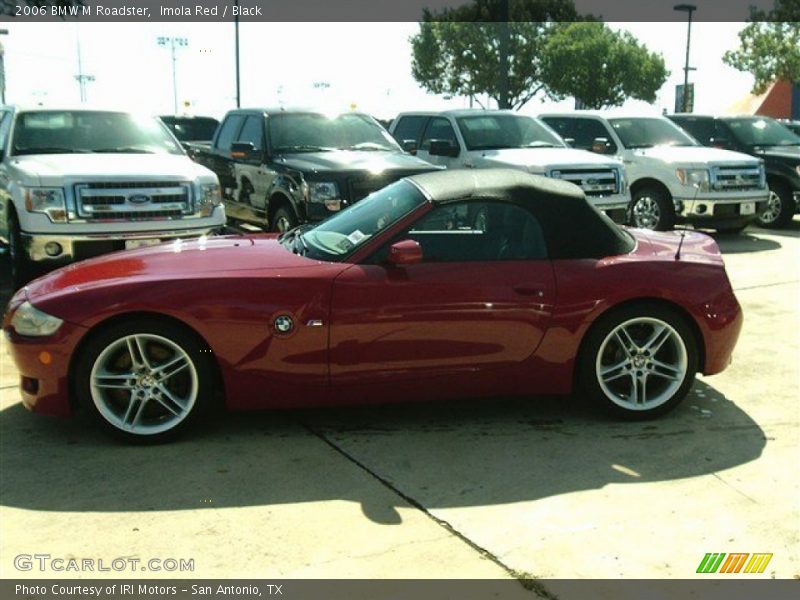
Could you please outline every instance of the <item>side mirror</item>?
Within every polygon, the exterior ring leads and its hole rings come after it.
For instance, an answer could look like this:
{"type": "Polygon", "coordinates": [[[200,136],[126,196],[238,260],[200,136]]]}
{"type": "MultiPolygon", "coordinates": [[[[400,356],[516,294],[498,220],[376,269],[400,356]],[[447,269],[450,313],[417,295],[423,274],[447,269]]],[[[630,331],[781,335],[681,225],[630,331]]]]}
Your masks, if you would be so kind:
{"type": "Polygon", "coordinates": [[[415,140],[404,140],[400,143],[404,151],[412,155],[417,155],[417,144],[415,140]]]}
{"type": "Polygon", "coordinates": [[[564,141],[568,146],[573,147],[574,147],[575,143],[575,138],[567,137],[569,138],[563,138],[564,141]]]}
{"type": "Polygon", "coordinates": [[[431,139],[430,143],[429,154],[435,156],[456,157],[459,155],[460,151],[457,145],[448,140],[431,139]]]}
{"type": "Polygon", "coordinates": [[[730,142],[727,138],[717,137],[716,138],[712,137],[709,141],[709,145],[716,148],[725,149],[730,147],[730,142]]]}
{"type": "Polygon", "coordinates": [[[252,142],[236,142],[231,145],[231,158],[248,161],[260,159],[260,150],[257,150],[252,142]]]}
{"type": "Polygon", "coordinates": [[[595,153],[602,154],[608,154],[612,153],[611,145],[608,139],[603,137],[599,137],[594,139],[592,144],[591,151],[595,153]]]}
{"type": "Polygon", "coordinates": [[[388,256],[388,262],[393,265],[398,266],[403,266],[416,264],[422,261],[423,255],[421,246],[414,240],[405,240],[394,243],[390,248],[388,256]]]}

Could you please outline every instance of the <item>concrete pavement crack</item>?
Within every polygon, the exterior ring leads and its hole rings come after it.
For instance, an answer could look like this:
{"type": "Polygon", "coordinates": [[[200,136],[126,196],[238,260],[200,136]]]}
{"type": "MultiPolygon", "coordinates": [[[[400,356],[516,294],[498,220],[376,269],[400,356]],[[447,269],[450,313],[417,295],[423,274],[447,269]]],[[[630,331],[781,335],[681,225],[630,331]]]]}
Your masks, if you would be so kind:
{"type": "Polygon", "coordinates": [[[510,576],[517,580],[523,588],[534,593],[538,597],[548,600],[558,600],[558,596],[547,590],[545,586],[531,574],[518,571],[507,565],[498,557],[487,549],[476,543],[445,520],[433,515],[427,508],[414,498],[399,489],[393,484],[325,435],[325,434],[307,423],[298,419],[298,423],[308,431],[329,446],[336,452],[354,464],[410,505],[423,513],[426,517],[469,546],[487,560],[491,561],[501,568],[510,576]]]}

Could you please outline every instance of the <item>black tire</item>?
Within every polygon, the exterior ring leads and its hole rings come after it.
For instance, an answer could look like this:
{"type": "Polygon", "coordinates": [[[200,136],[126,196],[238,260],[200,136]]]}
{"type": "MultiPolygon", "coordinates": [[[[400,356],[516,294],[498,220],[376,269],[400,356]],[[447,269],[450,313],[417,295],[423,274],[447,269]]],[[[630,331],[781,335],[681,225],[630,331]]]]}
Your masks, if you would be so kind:
{"type": "Polygon", "coordinates": [[[731,226],[723,227],[717,227],[716,231],[721,234],[738,234],[742,232],[749,224],[744,224],[742,225],[731,226]]]}
{"type": "Polygon", "coordinates": [[[786,226],[792,219],[795,213],[796,208],[791,188],[783,182],[779,181],[769,181],[770,197],[766,210],[757,215],[756,222],[760,227],[767,228],[781,228],[786,226]]]}
{"type": "Polygon", "coordinates": [[[639,189],[634,193],[629,210],[629,219],[632,226],[640,228],[661,231],[668,231],[674,228],[676,217],[673,201],[665,191],[655,186],[647,186],[639,189]]]}
{"type": "Polygon", "coordinates": [[[32,263],[29,259],[23,245],[20,226],[15,212],[10,208],[8,216],[8,224],[9,238],[8,251],[11,268],[12,285],[17,289],[21,288],[32,279],[34,270],[32,263]]]}
{"type": "Polygon", "coordinates": [[[585,337],[578,360],[576,389],[592,406],[602,408],[613,416],[627,420],[644,420],[662,415],[676,407],[691,389],[698,366],[698,355],[697,340],[685,317],[676,311],[663,305],[643,302],[626,306],[613,310],[600,318],[591,328],[585,337]],[[609,368],[611,380],[618,371],[616,382],[607,381],[601,385],[599,373],[604,364],[617,365],[629,359],[614,340],[605,342],[619,326],[628,323],[629,331],[636,333],[637,326],[644,334],[637,344],[653,334],[647,331],[648,324],[636,324],[637,319],[652,319],[667,325],[680,338],[685,352],[680,352],[680,345],[673,337],[669,337],[651,358],[662,364],[669,362],[671,355],[679,363],[685,366],[685,373],[670,380],[655,371],[660,368],[665,374],[674,372],[650,365],[647,357],[639,355],[644,364],[640,367],[631,365],[616,370],[609,368]],[[642,383],[635,383],[639,374],[651,382],[651,390],[662,391],[662,398],[656,398],[651,407],[630,403],[623,397],[625,389],[636,389],[637,396],[642,383]]]}
{"type": "MultiPolygon", "coordinates": [[[[137,318],[112,324],[93,333],[79,350],[74,369],[74,391],[79,405],[87,409],[102,429],[117,438],[130,443],[143,444],[161,443],[175,438],[192,427],[214,407],[215,372],[209,350],[198,336],[188,329],[170,322],[144,318],[137,318]],[[102,362],[104,372],[108,372],[106,359],[97,360],[104,354],[121,367],[119,372],[135,372],[132,364],[126,364],[126,346],[124,339],[133,335],[153,337],[144,341],[150,364],[156,368],[166,365],[179,355],[166,353],[170,349],[163,339],[182,349],[192,366],[184,368],[163,384],[174,397],[178,397],[181,389],[194,389],[193,401],[184,400],[189,406],[182,418],[170,413],[161,402],[169,402],[158,390],[154,391],[162,398],[137,399],[135,407],[144,406],[139,412],[148,422],[142,424],[139,432],[123,429],[117,422],[135,394],[132,390],[112,389],[101,392],[99,397],[93,396],[92,373],[96,362],[102,362]],[[160,355],[164,356],[163,363],[154,362],[160,355]]],[[[121,374],[104,378],[114,385],[119,383],[121,374]]],[[[185,407],[173,400],[173,407],[185,407]]],[[[145,375],[134,374],[137,380],[145,375]]],[[[135,393],[147,393],[139,389],[135,393]]]]}
{"type": "Polygon", "coordinates": [[[269,224],[270,231],[281,233],[291,230],[298,225],[298,220],[293,210],[284,206],[280,206],[273,214],[269,224]]]}

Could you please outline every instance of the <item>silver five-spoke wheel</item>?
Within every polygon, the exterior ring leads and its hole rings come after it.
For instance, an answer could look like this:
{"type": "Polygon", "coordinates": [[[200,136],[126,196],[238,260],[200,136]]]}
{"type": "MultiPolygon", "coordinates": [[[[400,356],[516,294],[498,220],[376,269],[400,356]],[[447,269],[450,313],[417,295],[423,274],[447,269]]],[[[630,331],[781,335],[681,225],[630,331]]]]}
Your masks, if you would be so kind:
{"type": "Polygon", "coordinates": [[[759,216],[759,223],[766,225],[771,225],[777,221],[780,216],[782,208],[782,204],[780,196],[774,191],[770,190],[767,207],[759,216]]]}
{"type": "Polygon", "coordinates": [[[190,414],[198,398],[199,384],[197,369],[190,355],[179,345],[170,339],[151,333],[136,333],[118,338],[107,345],[96,358],[91,369],[89,388],[92,402],[101,416],[111,425],[124,432],[145,436],[159,434],[173,429],[190,414]]]}
{"type": "Polygon", "coordinates": [[[683,384],[688,368],[688,355],[686,346],[680,334],[668,323],[657,318],[639,317],[620,323],[606,335],[596,356],[595,371],[598,383],[603,392],[610,401],[624,409],[634,411],[644,411],[651,410],[669,401],[683,384]]]}
{"type": "Polygon", "coordinates": [[[660,221],[660,209],[657,202],[651,197],[647,196],[642,196],[634,203],[632,211],[632,217],[633,223],[636,227],[646,229],[655,229],[660,221]]]}

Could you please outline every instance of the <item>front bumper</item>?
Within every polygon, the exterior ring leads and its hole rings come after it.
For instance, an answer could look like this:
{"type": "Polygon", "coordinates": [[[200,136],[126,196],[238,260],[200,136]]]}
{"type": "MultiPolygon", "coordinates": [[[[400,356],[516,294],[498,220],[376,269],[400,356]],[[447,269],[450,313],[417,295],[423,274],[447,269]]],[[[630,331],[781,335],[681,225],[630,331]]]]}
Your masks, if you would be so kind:
{"type": "Polygon", "coordinates": [[[142,231],[126,233],[72,234],[30,233],[23,232],[21,236],[24,250],[30,260],[40,263],[64,263],[96,256],[110,252],[147,244],[180,239],[191,239],[215,233],[220,227],[207,227],[166,231],[142,231]]]}
{"type": "Polygon", "coordinates": [[[711,227],[719,225],[733,226],[738,225],[744,225],[755,220],[757,216],[767,208],[768,197],[764,196],[752,196],[754,197],[726,198],[674,198],[676,217],[679,222],[690,223],[698,225],[711,227]],[[742,204],[755,204],[755,211],[742,215],[742,204]]]}

